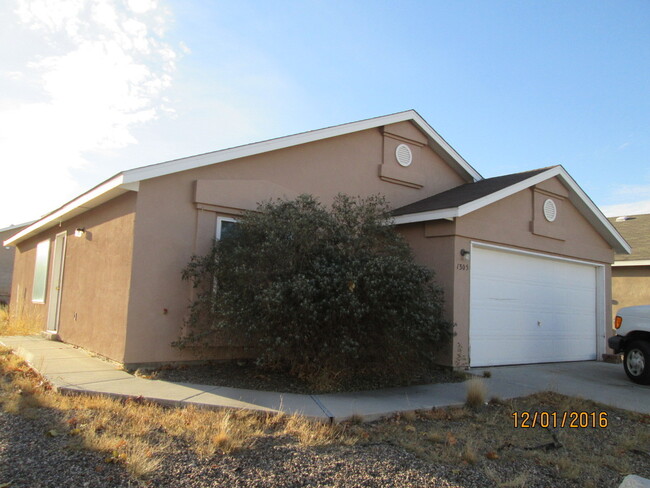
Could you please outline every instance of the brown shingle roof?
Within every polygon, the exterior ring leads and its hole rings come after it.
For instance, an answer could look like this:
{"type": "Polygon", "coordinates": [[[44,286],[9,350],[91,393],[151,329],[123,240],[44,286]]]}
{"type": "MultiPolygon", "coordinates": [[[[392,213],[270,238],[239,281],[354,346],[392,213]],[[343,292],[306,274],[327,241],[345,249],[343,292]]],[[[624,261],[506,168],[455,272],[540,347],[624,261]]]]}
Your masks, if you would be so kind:
{"type": "Polygon", "coordinates": [[[650,214],[643,214],[641,215],[631,215],[626,220],[616,221],[617,217],[613,217],[608,219],[631,246],[633,251],[630,255],[622,254],[616,254],[615,261],[625,261],[650,260],[650,214]]]}
{"type": "Polygon", "coordinates": [[[525,172],[484,179],[479,181],[462,185],[413,203],[396,209],[392,213],[393,216],[397,216],[457,207],[494,193],[548,170],[550,168],[542,168],[525,172]]]}

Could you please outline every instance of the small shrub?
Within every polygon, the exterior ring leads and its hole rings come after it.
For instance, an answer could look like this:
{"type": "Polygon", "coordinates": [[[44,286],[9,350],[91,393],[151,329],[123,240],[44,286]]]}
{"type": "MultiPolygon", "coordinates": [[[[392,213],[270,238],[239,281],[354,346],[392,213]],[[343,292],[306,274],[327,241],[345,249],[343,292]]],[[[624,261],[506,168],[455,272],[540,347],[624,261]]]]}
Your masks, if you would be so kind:
{"type": "Polygon", "coordinates": [[[474,448],[471,444],[466,444],[462,454],[462,460],[469,464],[475,464],[478,460],[478,456],[474,448]]]}
{"type": "Polygon", "coordinates": [[[426,438],[427,440],[433,443],[440,444],[442,444],[446,442],[446,437],[441,434],[442,433],[436,432],[432,432],[428,434],[427,433],[426,438]]]}
{"type": "Polygon", "coordinates": [[[401,418],[405,421],[410,423],[415,421],[417,420],[417,416],[416,412],[412,411],[406,411],[401,413],[401,418]]]}
{"type": "Polygon", "coordinates": [[[508,405],[507,401],[498,396],[492,396],[489,401],[490,406],[491,405],[504,406],[508,405]]]}
{"type": "Polygon", "coordinates": [[[467,388],[466,405],[471,408],[476,408],[485,404],[486,401],[487,389],[484,383],[481,379],[477,378],[473,378],[467,381],[467,388]]]}

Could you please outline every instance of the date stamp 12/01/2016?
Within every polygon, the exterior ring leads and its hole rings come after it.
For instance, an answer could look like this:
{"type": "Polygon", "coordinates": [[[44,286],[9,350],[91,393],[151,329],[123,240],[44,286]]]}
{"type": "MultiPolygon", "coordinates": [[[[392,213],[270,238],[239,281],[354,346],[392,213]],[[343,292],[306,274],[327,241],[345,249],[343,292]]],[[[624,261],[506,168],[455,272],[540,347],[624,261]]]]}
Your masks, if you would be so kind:
{"type": "Polygon", "coordinates": [[[607,412],[568,411],[562,412],[534,411],[530,412],[526,411],[512,413],[514,428],[533,428],[537,427],[548,428],[608,428],[608,416],[607,412]]]}

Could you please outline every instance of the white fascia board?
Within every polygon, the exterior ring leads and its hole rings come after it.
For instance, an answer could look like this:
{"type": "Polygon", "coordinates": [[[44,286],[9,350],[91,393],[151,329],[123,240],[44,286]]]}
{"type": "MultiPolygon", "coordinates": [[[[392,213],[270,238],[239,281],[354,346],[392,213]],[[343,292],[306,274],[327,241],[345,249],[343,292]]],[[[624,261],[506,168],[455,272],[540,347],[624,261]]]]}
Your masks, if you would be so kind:
{"type": "Polygon", "coordinates": [[[475,181],[482,179],[481,175],[468,163],[414,110],[409,110],[404,112],[311,131],[232,148],[179,159],[129,170],[124,172],[124,183],[131,183],[210,165],[256,155],[303,144],[406,121],[413,121],[427,136],[434,149],[440,148],[449,156],[449,160],[454,162],[457,170],[465,172],[467,176],[475,181]]]}
{"type": "Polygon", "coordinates": [[[413,113],[413,120],[427,135],[429,139],[430,145],[438,146],[447,154],[450,156],[452,161],[447,160],[448,163],[453,162],[467,173],[474,181],[478,181],[484,178],[458,153],[415,111],[409,111],[413,113]]]}
{"type": "Polygon", "coordinates": [[[4,242],[4,246],[14,245],[39,232],[53,226],[57,223],[66,219],[76,212],[76,214],[80,213],[122,193],[129,190],[126,188],[122,188],[123,182],[123,175],[120,174],[108,180],[73,200],[51,213],[38,220],[4,242]]]}
{"type": "Polygon", "coordinates": [[[393,217],[392,221],[394,225],[399,225],[404,224],[421,222],[435,220],[441,220],[445,219],[450,220],[459,216],[458,208],[450,208],[446,209],[441,209],[432,211],[409,214],[393,217]]]}
{"type": "Polygon", "coordinates": [[[631,247],[595,204],[566,171],[561,165],[559,167],[561,171],[559,175],[572,191],[570,192],[569,199],[583,215],[600,233],[605,239],[614,249],[618,254],[631,254],[632,250],[631,247]]]}
{"type": "Polygon", "coordinates": [[[617,261],[611,265],[614,267],[618,267],[637,266],[650,266],[650,260],[631,260],[629,261],[617,261]]]}

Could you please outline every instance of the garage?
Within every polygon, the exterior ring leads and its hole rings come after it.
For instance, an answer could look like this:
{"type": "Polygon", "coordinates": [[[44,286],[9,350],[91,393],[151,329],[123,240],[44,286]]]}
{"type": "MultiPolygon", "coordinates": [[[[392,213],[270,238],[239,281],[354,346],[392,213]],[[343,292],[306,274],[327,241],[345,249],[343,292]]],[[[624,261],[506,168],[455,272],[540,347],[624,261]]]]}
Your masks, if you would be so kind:
{"type": "Polygon", "coordinates": [[[470,365],[474,367],[483,366],[585,360],[594,360],[597,356],[598,309],[604,300],[603,287],[598,284],[603,273],[600,266],[580,261],[557,258],[500,247],[476,245],[472,245],[470,273],[470,365]]]}

